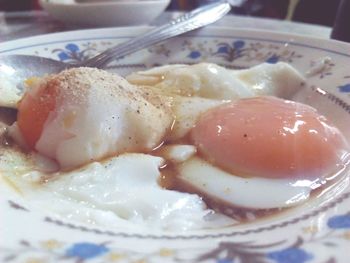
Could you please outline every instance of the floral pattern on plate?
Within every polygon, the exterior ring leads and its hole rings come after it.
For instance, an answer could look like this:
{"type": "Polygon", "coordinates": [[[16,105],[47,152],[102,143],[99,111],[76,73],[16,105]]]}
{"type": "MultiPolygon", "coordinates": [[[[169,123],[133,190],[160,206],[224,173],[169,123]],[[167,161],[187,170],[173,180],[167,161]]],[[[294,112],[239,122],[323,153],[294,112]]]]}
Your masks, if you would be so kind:
{"type": "MultiPolygon", "coordinates": [[[[219,234],[211,232],[191,233],[180,235],[129,233],[121,230],[103,229],[93,226],[85,226],[54,218],[32,208],[17,195],[9,193],[7,198],[0,197],[1,214],[5,216],[1,223],[0,235],[7,238],[0,240],[0,261],[33,263],[60,262],[202,262],[229,263],[243,262],[280,263],[302,262],[311,263],[347,263],[350,244],[350,233],[349,188],[348,183],[343,186],[343,192],[333,200],[328,200],[316,207],[306,207],[304,211],[277,222],[272,221],[259,227],[251,226],[242,230],[230,229],[219,234]]],[[[245,68],[262,62],[275,63],[279,61],[289,62],[301,71],[306,72],[316,66],[320,57],[331,56],[310,78],[314,92],[320,87],[330,92],[325,105],[350,114],[350,77],[345,67],[350,63],[350,56],[346,51],[345,45],[324,40],[315,40],[294,36],[213,28],[209,28],[199,33],[177,38],[165,44],[161,44],[115,61],[108,69],[114,71],[125,73],[167,63],[197,63],[203,61],[213,62],[232,68],[245,68]]],[[[40,38],[25,39],[8,44],[0,44],[0,53],[17,53],[42,55],[66,62],[80,62],[130,37],[139,33],[141,29],[124,29],[102,29],[98,31],[83,31],[50,35],[40,38]]]]}
{"type": "MultiPolygon", "coordinates": [[[[303,263],[318,259],[315,246],[327,249],[336,249],[342,246],[346,248],[350,245],[350,211],[348,213],[331,217],[327,221],[328,229],[320,235],[317,225],[302,229],[303,237],[298,237],[294,243],[286,245],[286,240],[274,243],[240,242],[219,242],[216,247],[196,251],[193,256],[188,258],[188,249],[174,249],[163,247],[150,253],[137,253],[132,250],[124,250],[118,249],[112,241],[108,241],[101,243],[82,242],[70,244],[53,239],[44,240],[36,244],[26,240],[21,240],[15,249],[0,248],[2,252],[2,262],[14,262],[20,259],[21,262],[32,263],[59,262],[120,262],[137,262],[141,263],[154,262],[162,262],[171,256],[175,262],[212,262],[221,263],[244,262],[256,262],[266,263],[270,262],[283,263],[303,263]]],[[[316,261],[326,263],[337,262],[335,256],[331,256],[325,261],[316,261]]]]}

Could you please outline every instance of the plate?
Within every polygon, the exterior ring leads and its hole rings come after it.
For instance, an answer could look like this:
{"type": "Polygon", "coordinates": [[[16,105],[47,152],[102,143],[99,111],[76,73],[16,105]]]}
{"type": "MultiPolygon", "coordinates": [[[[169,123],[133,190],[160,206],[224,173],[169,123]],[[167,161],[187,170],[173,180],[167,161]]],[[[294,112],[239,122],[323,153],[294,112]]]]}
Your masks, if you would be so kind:
{"type": "MultiPolygon", "coordinates": [[[[349,175],[336,188],[326,194],[292,210],[254,223],[214,230],[206,230],[181,233],[115,229],[104,228],[65,220],[47,212],[34,209],[19,195],[0,183],[0,211],[2,219],[0,226],[0,262],[214,262],[218,263],[239,262],[275,262],[279,263],[300,262],[315,262],[319,263],[348,262],[348,250],[350,246],[350,198],[349,175]]],[[[333,120],[346,136],[350,139],[350,74],[348,69],[350,62],[350,46],[344,43],[293,35],[259,31],[237,30],[227,28],[209,27],[125,57],[111,64],[107,69],[121,74],[167,63],[197,63],[203,61],[213,62],[232,68],[246,68],[263,62],[272,63],[283,61],[290,63],[301,72],[309,74],[308,84],[295,99],[311,104],[333,120]]],[[[0,44],[0,54],[30,54],[44,56],[67,62],[76,62],[81,61],[107,48],[146,31],[148,27],[133,27],[78,31],[44,35],[0,44]]]]}
{"type": "Polygon", "coordinates": [[[120,26],[143,25],[148,24],[164,11],[169,4],[171,0],[151,0],[113,1],[109,1],[89,3],[77,3],[73,0],[68,0],[64,1],[60,0],[40,0],[40,5],[55,18],[70,25],[75,24],[75,25],[92,26],[120,26]]]}

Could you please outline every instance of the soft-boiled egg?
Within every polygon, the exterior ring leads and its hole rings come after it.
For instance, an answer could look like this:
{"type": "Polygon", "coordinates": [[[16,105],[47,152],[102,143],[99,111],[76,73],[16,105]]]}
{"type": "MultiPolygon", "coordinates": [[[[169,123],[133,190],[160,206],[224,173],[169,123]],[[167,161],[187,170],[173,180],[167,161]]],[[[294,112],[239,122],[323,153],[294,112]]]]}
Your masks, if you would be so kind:
{"type": "Polygon", "coordinates": [[[15,146],[0,146],[0,173],[15,188],[33,203],[71,219],[112,227],[140,226],[154,229],[173,230],[197,229],[221,227],[239,222],[207,207],[206,201],[211,198],[227,207],[257,211],[294,206],[310,198],[311,192],[343,169],[349,151],[348,146],[340,131],[314,109],[306,105],[272,97],[256,97],[262,95],[277,95],[284,98],[289,98],[302,87],[305,78],[287,63],[264,64],[245,70],[229,70],[214,64],[203,63],[195,65],[171,65],[133,74],[127,77],[131,84],[119,76],[101,70],[85,68],[70,69],[57,74],[28,81],[29,89],[18,105],[18,115],[16,123],[6,129],[19,145],[25,145],[25,149],[15,146]],[[169,178],[169,184],[161,184],[169,178]]]}
{"type": "Polygon", "coordinates": [[[202,115],[191,133],[191,137],[200,154],[206,161],[196,158],[185,162],[179,167],[180,179],[206,195],[222,200],[232,205],[255,209],[288,207],[307,200],[311,191],[319,187],[344,168],[346,158],[349,153],[349,148],[344,138],[339,130],[313,108],[306,105],[273,97],[257,97],[248,99],[243,99],[214,108],[202,115]]]}
{"type": "Polygon", "coordinates": [[[321,175],[328,175],[338,170],[347,151],[346,142],[339,130],[313,108],[304,104],[272,97],[257,97],[249,99],[242,99],[232,103],[226,104],[208,111],[202,115],[192,132],[191,136],[200,153],[207,159],[219,166],[235,174],[250,177],[255,176],[269,178],[315,178],[321,175]]]}
{"type": "Polygon", "coordinates": [[[58,74],[39,79],[34,83],[19,103],[17,125],[24,140],[29,148],[34,150],[57,161],[63,169],[73,168],[101,158],[126,152],[147,152],[158,146],[162,141],[165,134],[172,122],[172,117],[163,108],[157,107],[144,98],[138,89],[119,76],[100,70],[89,68],[77,68],[64,71],[58,74]]]}

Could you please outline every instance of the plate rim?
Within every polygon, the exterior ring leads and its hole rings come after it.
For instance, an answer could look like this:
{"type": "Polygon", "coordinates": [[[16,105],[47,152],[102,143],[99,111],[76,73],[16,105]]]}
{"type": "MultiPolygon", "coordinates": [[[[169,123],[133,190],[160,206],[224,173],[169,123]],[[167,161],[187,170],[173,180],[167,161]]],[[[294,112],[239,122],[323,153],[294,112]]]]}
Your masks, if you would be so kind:
{"type": "MultiPolygon", "coordinates": [[[[237,37],[231,34],[232,33],[240,34],[248,40],[267,40],[280,43],[287,43],[293,45],[307,47],[334,53],[350,57],[350,47],[350,43],[332,39],[326,39],[321,37],[309,36],[301,34],[289,33],[271,30],[259,29],[254,29],[242,27],[238,28],[234,28],[226,26],[218,26],[212,25],[175,37],[178,38],[191,36],[200,37],[198,36],[208,37],[207,32],[216,31],[219,35],[211,34],[211,36],[220,36],[224,32],[231,32],[229,37],[237,37]],[[300,42],[314,42],[318,40],[318,47],[307,44],[297,43],[300,42]],[[329,49],[332,47],[338,49],[349,50],[347,53],[329,49]],[[251,37],[247,37],[243,35],[253,35],[258,34],[258,36],[251,37]],[[266,38],[261,38],[259,35],[264,35],[269,36],[266,38]],[[329,48],[318,48],[323,45],[329,47],[329,48]]],[[[0,56],[5,53],[14,51],[22,48],[26,48],[56,43],[65,42],[70,38],[69,40],[79,41],[97,39],[109,39],[132,38],[137,32],[141,33],[157,27],[153,26],[140,26],[107,27],[99,28],[72,30],[38,35],[30,37],[25,37],[0,43],[0,56]],[[39,41],[42,43],[25,46],[25,42],[34,42],[39,41]],[[49,39],[57,39],[57,41],[43,42],[39,40],[49,39]],[[97,37],[84,38],[83,35],[97,35],[97,37]],[[121,33],[122,31],[124,36],[113,36],[113,34],[121,33]],[[16,45],[16,48],[11,48],[12,45],[16,45]]]]}
{"type": "MultiPolygon", "coordinates": [[[[334,40],[325,39],[306,36],[298,34],[293,34],[264,30],[258,30],[239,28],[241,29],[226,27],[207,27],[211,30],[220,29],[238,33],[243,32],[243,34],[252,34],[257,31],[260,34],[267,34],[272,35],[277,38],[288,37],[292,37],[297,39],[296,42],[305,40],[314,42],[315,41],[322,41],[325,43],[331,43],[329,47],[335,47],[335,49],[349,48],[350,44],[334,40]]],[[[79,31],[79,34],[92,34],[96,31],[101,32],[101,29],[85,29],[81,30],[77,30],[55,33],[47,34],[14,40],[2,43],[0,43],[0,54],[8,52],[13,52],[8,50],[2,51],[2,47],[13,43],[16,44],[28,41],[34,41],[37,39],[52,37],[57,38],[67,34],[75,34],[79,31]]],[[[111,32],[110,34],[119,30],[127,30],[131,35],[137,32],[133,30],[146,30],[153,27],[145,26],[135,26],[131,27],[102,28],[103,33],[111,32]]],[[[228,238],[233,237],[232,232],[236,232],[233,230],[226,233],[219,233],[212,237],[206,237],[205,234],[200,234],[200,239],[205,240],[211,240],[219,238],[228,238]]],[[[191,240],[198,240],[197,238],[193,238],[193,235],[189,235],[182,238],[170,236],[169,239],[184,240],[182,239],[191,240]]],[[[167,239],[165,235],[160,235],[155,238],[159,240],[167,239]]],[[[70,39],[64,38],[54,43],[70,41],[70,39]]],[[[131,234],[130,238],[139,238],[140,235],[136,234],[135,235],[131,234]]],[[[329,202],[328,204],[332,204],[337,205],[336,199],[329,202]]],[[[197,32],[192,33],[186,36],[197,36],[197,32]]],[[[340,54],[345,56],[350,58],[350,54],[340,53],[340,54]]],[[[250,229],[252,234],[255,234],[255,227],[254,229],[250,229]]],[[[126,236],[120,233],[122,236],[112,236],[115,237],[120,237],[125,238],[126,236]]],[[[30,46],[26,46],[24,47],[18,47],[18,49],[32,47],[30,46]]],[[[265,40],[260,38],[250,38],[256,40],[265,40]]],[[[238,233],[242,231],[238,231],[237,230],[238,234],[234,236],[242,236],[238,233]]],[[[347,193],[338,196],[339,199],[347,193]]],[[[39,45],[44,45],[49,44],[45,42],[39,45]]],[[[146,236],[141,234],[143,239],[150,239],[143,237],[146,236]]],[[[308,46],[311,48],[317,48],[313,46],[308,46]]],[[[202,29],[198,34],[202,34],[202,29]]],[[[65,220],[63,222],[69,222],[71,221],[65,220]]],[[[83,39],[73,39],[76,40],[85,40],[83,39]]],[[[277,42],[281,44],[282,40],[277,42]]],[[[291,218],[290,220],[294,220],[296,218],[291,218]]],[[[268,225],[266,226],[269,227],[274,224],[268,225]]],[[[93,39],[100,39],[98,38],[90,38],[93,39]]],[[[282,223],[289,220],[284,220],[282,223]]],[[[80,227],[79,223],[76,224],[80,227]]],[[[128,36],[125,36],[126,39],[128,36]]]]}
{"type": "MultiPolygon", "coordinates": [[[[333,208],[339,205],[339,199],[346,199],[347,204],[350,196],[350,191],[346,190],[335,199],[331,200],[325,204],[303,214],[284,218],[277,221],[241,229],[230,229],[217,233],[210,231],[197,233],[193,231],[182,236],[171,233],[157,233],[153,236],[149,236],[149,232],[145,233],[123,231],[120,229],[112,229],[96,227],[81,223],[64,219],[57,223],[58,225],[63,224],[72,226],[73,228],[69,229],[56,226],[55,222],[48,222],[43,220],[56,220],[51,215],[42,211],[38,215],[38,221],[43,224],[49,223],[48,227],[55,227],[54,232],[59,231],[69,231],[74,235],[90,241],[86,235],[90,234],[94,235],[91,240],[106,238],[113,240],[112,244],[118,248],[117,240],[124,240],[127,242],[133,242],[164,241],[171,246],[176,242],[180,243],[182,241],[189,242],[191,245],[197,243],[199,247],[205,249],[204,242],[215,242],[219,243],[223,240],[234,241],[247,238],[260,241],[270,233],[264,229],[273,227],[278,229],[279,225],[283,225],[287,224],[287,227],[276,231],[281,231],[280,233],[291,233],[294,228],[290,222],[297,220],[296,224],[299,226],[301,220],[300,217],[306,216],[308,221],[323,212],[329,214],[323,210],[325,206],[329,206],[333,208]],[[250,232],[245,235],[241,233],[246,231],[250,232]],[[83,231],[87,228],[93,232],[83,231]],[[260,227],[264,231],[257,231],[260,227]],[[286,232],[282,230],[286,228],[286,232]]],[[[258,33],[252,40],[272,41],[268,37],[264,39],[258,38],[266,34],[280,43],[287,43],[281,39],[293,38],[296,45],[305,43],[310,48],[315,49],[317,44],[322,41],[320,50],[327,50],[321,48],[324,46],[330,48],[331,53],[340,51],[340,55],[345,55],[347,60],[349,60],[350,54],[350,44],[332,40],[312,37],[296,34],[283,33],[274,31],[224,27],[212,27],[185,35],[185,37],[202,35],[207,37],[206,33],[219,29],[223,32],[242,32],[243,40],[248,39],[245,35],[258,33]]],[[[148,26],[135,26],[128,27],[104,28],[101,33],[101,29],[87,29],[47,34],[0,43],[0,62],[2,53],[13,52],[2,48],[11,47],[12,44],[18,48],[32,48],[25,43],[38,41],[42,42],[32,47],[50,44],[44,40],[56,39],[60,42],[66,43],[77,40],[80,35],[94,35],[94,32],[111,35],[120,32],[124,32],[122,37],[127,38],[138,32],[152,28],[148,26]],[[68,37],[60,37],[69,33],[68,37]]],[[[350,100],[343,100],[338,96],[332,95],[340,101],[336,103],[346,102],[346,110],[350,115],[350,100]]],[[[293,238],[302,233],[298,232],[291,237],[293,238]]],[[[335,255],[338,249],[328,254],[335,255]]],[[[339,255],[340,260],[344,260],[344,255],[339,255]]],[[[97,40],[100,38],[93,37],[89,39],[97,40]]],[[[48,238],[57,234],[49,234],[48,238]]],[[[11,198],[4,198],[5,202],[11,198]]],[[[37,210],[32,210],[32,212],[40,212],[37,210]]],[[[61,238],[67,243],[67,239],[61,238]]],[[[319,248],[317,244],[317,249],[316,254],[319,248]]],[[[236,39],[236,36],[231,37],[236,39]]],[[[338,107],[342,106],[339,103],[338,107]]]]}

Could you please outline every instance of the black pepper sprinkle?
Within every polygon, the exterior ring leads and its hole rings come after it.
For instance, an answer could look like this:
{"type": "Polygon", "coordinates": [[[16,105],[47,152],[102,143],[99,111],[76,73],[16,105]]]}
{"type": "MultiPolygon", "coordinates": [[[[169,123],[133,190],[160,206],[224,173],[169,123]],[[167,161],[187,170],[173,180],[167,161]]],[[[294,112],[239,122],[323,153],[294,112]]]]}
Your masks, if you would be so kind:
{"type": "Polygon", "coordinates": [[[246,134],[244,134],[243,137],[245,137],[245,138],[249,136],[246,134]]]}
{"type": "Polygon", "coordinates": [[[140,110],[137,110],[137,113],[140,114],[140,110]]]}

